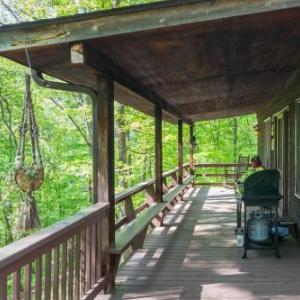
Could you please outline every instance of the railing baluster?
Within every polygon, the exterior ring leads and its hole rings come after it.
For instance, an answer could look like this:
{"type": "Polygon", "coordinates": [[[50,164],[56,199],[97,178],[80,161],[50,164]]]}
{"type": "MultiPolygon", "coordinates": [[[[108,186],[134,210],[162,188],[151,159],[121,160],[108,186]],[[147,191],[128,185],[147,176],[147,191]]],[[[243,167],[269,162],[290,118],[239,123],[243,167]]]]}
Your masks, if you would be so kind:
{"type": "MultiPolygon", "coordinates": [[[[135,219],[136,217],[136,215],[133,203],[132,197],[129,197],[125,202],[125,206],[124,204],[127,221],[128,223],[135,219]]],[[[137,249],[142,247],[141,246],[143,243],[144,237],[144,233],[141,233],[139,236],[138,235],[132,245],[133,249],[137,249]]]]}
{"type": "Polygon", "coordinates": [[[97,234],[97,252],[96,269],[96,276],[97,280],[101,278],[102,272],[102,257],[101,234],[101,221],[97,221],[97,228],[96,226],[97,234]]]}
{"type": "Polygon", "coordinates": [[[31,300],[31,282],[32,264],[30,263],[25,266],[25,279],[24,296],[24,300],[31,300]]]}
{"type": "Polygon", "coordinates": [[[93,286],[95,284],[96,280],[96,225],[95,223],[91,225],[91,286],[93,286]]]}
{"type": "Polygon", "coordinates": [[[86,232],[86,291],[88,291],[91,287],[91,230],[90,226],[88,226],[86,232]]]}
{"type": "Polygon", "coordinates": [[[105,215],[101,220],[101,236],[102,242],[101,240],[102,251],[101,249],[102,257],[102,274],[106,275],[107,274],[108,274],[110,260],[109,259],[109,242],[108,238],[109,222],[108,215],[105,215]]]}
{"type": "Polygon", "coordinates": [[[13,300],[18,300],[20,299],[20,295],[21,279],[20,269],[18,270],[17,271],[13,273],[13,300]]]}
{"type": "Polygon", "coordinates": [[[0,299],[3,300],[7,300],[7,278],[6,276],[2,278],[0,278],[0,299]]]}
{"type": "Polygon", "coordinates": [[[167,179],[165,176],[163,179],[163,193],[166,194],[167,193],[169,189],[167,181],[167,179]]]}
{"type": "Polygon", "coordinates": [[[183,169],[184,173],[184,177],[185,179],[188,175],[189,176],[188,168],[187,167],[183,169]]]}
{"type": "Polygon", "coordinates": [[[80,296],[80,258],[81,260],[80,253],[80,234],[76,234],[75,239],[75,259],[74,257],[75,263],[75,269],[74,288],[74,300],[78,300],[80,296]]]}
{"type": "Polygon", "coordinates": [[[60,248],[59,246],[54,249],[54,257],[53,277],[53,299],[59,299],[59,264],[60,252],[60,248]]]}
{"type": "Polygon", "coordinates": [[[178,181],[177,177],[177,173],[175,172],[173,173],[172,173],[171,177],[172,183],[172,187],[175,187],[177,184],[177,179],[178,181]]]}
{"type": "Polygon", "coordinates": [[[131,222],[136,216],[133,203],[132,198],[133,197],[129,197],[126,201],[125,199],[124,207],[126,215],[127,221],[127,223],[131,222]]]}
{"type": "Polygon", "coordinates": [[[41,256],[36,259],[36,265],[35,282],[35,299],[37,300],[41,300],[42,298],[42,258],[41,256]]]}
{"type": "Polygon", "coordinates": [[[85,293],[86,289],[86,229],[85,229],[81,231],[81,235],[80,252],[80,294],[82,297],[85,293]]]}
{"type": "Polygon", "coordinates": [[[74,270],[74,239],[72,238],[71,237],[68,241],[68,299],[71,300],[73,299],[73,288],[74,270]]]}
{"type": "Polygon", "coordinates": [[[61,283],[61,298],[62,300],[66,300],[66,288],[67,270],[67,241],[64,241],[62,244],[62,258],[61,283]]]}
{"type": "Polygon", "coordinates": [[[45,259],[45,288],[44,286],[45,291],[44,291],[45,296],[45,300],[50,300],[51,298],[51,263],[51,251],[47,253],[46,252],[45,259]]]}
{"type": "MultiPolygon", "coordinates": [[[[154,186],[152,185],[146,188],[146,198],[147,203],[149,206],[153,204],[155,200],[155,195],[154,186]]],[[[157,216],[157,217],[153,219],[151,223],[154,227],[158,227],[161,226],[161,220],[160,216],[157,216]]]]}
{"type": "Polygon", "coordinates": [[[147,203],[150,205],[154,202],[155,196],[154,186],[152,185],[146,188],[146,193],[147,203]]]}

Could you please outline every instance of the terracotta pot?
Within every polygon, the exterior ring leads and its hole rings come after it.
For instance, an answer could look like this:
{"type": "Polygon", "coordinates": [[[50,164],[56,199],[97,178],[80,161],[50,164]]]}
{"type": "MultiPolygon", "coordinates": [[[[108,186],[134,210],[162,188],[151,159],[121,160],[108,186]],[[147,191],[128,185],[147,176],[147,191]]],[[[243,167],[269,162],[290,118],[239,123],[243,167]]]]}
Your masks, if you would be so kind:
{"type": "Polygon", "coordinates": [[[25,170],[24,168],[20,168],[16,170],[15,175],[15,180],[17,184],[21,189],[22,191],[27,192],[31,191],[38,190],[42,184],[44,179],[44,171],[43,167],[37,168],[32,167],[32,168],[25,170]],[[31,170],[35,172],[37,173],[34,177],[26,173],[31,170]]]}

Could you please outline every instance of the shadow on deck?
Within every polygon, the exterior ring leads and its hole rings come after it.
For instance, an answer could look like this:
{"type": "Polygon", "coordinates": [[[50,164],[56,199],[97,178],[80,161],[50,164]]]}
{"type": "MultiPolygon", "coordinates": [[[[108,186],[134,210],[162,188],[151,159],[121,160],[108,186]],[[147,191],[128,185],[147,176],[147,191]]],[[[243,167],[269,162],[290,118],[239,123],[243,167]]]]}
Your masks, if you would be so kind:
{"type": "Polygon", "coordinates": [[[202,187],[191,189],[186,193],[184,201],[178,203],[172,211],[165,217],[165,227],[156,228],[146,239],[144,248],[136,252],[127,263],[120,267],[116,282],[116,287],[114,294],[105,299],[231,299],[300,299],[300,248],[296,240],[287,240],[281,243],[282,260],[275,259],[272,250],[249,251],[249,257],[246,261],[241,259],[242,249],[237,247],[234,239],[235,219],[235,201],[233,191],[228,189],[202,187]]]}

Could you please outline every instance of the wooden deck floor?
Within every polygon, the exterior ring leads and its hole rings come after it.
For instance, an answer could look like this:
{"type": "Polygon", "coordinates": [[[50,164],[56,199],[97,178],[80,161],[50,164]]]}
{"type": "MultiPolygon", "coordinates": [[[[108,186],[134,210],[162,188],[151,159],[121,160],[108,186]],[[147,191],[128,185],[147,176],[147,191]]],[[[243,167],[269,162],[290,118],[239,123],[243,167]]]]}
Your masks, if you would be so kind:
{"type": "Polygon", "coordinates": [[[282,259],[275,259],[272,250],[249,251],[249,257],[246,261],[241,259],[242,249],[236,247],[234,236],[235,220],[235,203],[233,191],[223,188],[202,188],[190,189],[184,201],[178,203],[173,211],[168,214],[165,220],[166,227],[156,228],[146,239],[144,249],[137,251],[127,263],[121,267],[118,273],[116,289],[110,299],[208,299],[300,299],[300,248],[298,242],[292,239],[284,241],[281,246],[282,259]]]}

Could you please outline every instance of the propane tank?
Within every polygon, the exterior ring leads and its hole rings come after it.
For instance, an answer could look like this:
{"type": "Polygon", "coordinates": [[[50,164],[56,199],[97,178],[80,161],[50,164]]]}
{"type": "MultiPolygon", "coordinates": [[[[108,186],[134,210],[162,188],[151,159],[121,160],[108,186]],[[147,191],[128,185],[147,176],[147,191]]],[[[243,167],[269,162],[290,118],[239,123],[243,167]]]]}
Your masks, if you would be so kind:
{"type": "Polygon", "coordinates": [[[270,226],[270,220],[269,216],[266,215],[259,211],[255,211],[250,214],[251,218],[249,219],[247,223],[248,229],[248,238],[253,241],[256,242],[261,242],[266,240],[269,238],[270,226]]]}

